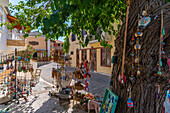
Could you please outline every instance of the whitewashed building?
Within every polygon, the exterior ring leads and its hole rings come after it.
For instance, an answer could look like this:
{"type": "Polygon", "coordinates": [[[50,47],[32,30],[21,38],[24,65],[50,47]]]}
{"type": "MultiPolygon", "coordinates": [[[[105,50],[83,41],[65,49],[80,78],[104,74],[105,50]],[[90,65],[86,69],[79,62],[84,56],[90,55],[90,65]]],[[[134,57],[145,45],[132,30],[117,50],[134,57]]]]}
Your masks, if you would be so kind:
{"type": "MultiPolygon", "coordinates": [[[[14,52],[16,47],[18,50],[22,50],[25,49],[25,39],[23,38],[23,34],[19,33],[19,31],[23,29],[19,28],[17,28],[17,27],[12,30],[8,30],[6,26],[2,26],[1,28],[0,26],[0,56],[3,55],[14,52]]],[[[8,7],[1,5],[0,6],[0,22],[4,23],[5,22],[11,22],[15,21],[16,18],[10,15],[10,13],[8,9],[8,7]]]]}

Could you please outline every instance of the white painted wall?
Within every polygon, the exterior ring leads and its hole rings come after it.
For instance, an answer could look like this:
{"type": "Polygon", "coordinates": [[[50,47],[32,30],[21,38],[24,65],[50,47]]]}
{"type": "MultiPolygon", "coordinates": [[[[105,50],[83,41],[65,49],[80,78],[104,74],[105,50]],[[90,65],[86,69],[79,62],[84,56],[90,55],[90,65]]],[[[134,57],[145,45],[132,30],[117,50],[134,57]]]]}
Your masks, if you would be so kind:
{"type": "MultiPolygon", "coordinates": [[[[6,43],[7,40],[7,34],[8,30],[7,30],[6,26],[3,26],[1,30],[0,31],[0,51],[2,54],[6,54],[7,50],[7,48],[6,44],[7,42],[6,43]]],[[[3,22],[7,22],[7,17],[5,12],[3,8],[2,7],[1,5],[0,8],[0,13],[2,14],[3,18],[3,22]]]]}

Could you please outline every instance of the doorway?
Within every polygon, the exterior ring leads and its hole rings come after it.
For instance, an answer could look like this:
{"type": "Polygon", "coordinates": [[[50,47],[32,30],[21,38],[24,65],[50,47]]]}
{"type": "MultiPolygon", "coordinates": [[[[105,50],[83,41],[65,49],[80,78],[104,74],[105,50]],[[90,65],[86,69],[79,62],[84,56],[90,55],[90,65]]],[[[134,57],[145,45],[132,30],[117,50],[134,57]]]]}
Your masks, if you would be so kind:
{"type": "Polygon", "coordinates": [[[79,65],[79,50],[77,48],[76,53],[76,67],[80,66],[79,65]]]}
{"type": "Polygon", "coordinates": [[[97,71],[97,50],[95,49],[91,49],[90,52],[90,57],[91,61],[94,61],[94,70],[97,71]]]}

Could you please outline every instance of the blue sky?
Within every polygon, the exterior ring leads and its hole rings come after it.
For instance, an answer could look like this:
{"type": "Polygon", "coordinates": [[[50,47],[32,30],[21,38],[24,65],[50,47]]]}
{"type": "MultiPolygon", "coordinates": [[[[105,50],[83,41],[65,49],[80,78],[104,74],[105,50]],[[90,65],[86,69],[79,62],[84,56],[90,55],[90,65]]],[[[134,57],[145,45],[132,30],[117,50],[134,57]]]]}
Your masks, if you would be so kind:
{"type": "MultiPolygon", "coordinates": [[[[24,0],[10,0],[8,1],[14,5],[18,4],[18,2],[22,1],[26,1],[24,0]]],[[[63,37],[59,37],[59,38],[60,41],[65,41],[63,39],[65,38],[63,37]]],[[[70,21],[70,23],[71,23],[71,22],[70,21]]]]}

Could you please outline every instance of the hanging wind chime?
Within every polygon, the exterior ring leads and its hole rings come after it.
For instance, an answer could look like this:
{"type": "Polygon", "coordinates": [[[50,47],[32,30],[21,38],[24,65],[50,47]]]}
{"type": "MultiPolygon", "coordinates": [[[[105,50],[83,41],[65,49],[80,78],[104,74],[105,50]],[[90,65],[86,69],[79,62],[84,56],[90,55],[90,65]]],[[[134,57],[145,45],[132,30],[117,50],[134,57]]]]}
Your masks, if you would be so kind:
{"type": "Polygon", "coordinates": [[[127,32],[128,20],[129,10],[130,4],[130,0],[127,0],[127,8],[126,21],[125,31],[124,40],[124,46],[123,50],[122,63],[122,72],[119,76],[118,78],[119,82],[123,84],[124,83],[126,82],[126,76],[124,74],[124,70],[125,56],[126,44],[127,32]]]}

